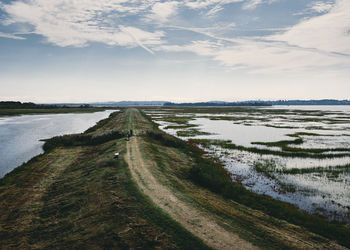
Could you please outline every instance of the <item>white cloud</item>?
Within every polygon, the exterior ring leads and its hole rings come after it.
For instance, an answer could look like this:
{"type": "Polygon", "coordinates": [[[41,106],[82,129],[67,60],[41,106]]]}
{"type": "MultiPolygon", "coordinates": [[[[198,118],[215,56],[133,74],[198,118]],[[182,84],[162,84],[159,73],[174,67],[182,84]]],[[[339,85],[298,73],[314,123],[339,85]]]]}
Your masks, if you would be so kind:
{"type": "Polygon", "coordinates": [[[288,31],[272,36],[271,39],[277,41],[283,41],[289,43],[287,44],[298,46],[304,48],[311,48],[326,52],[332,52],[348,54],[350,55],[350,33],[349,35],[350,27],[350,0],[338,0],[329,12],[320,16],[310,18],[302,21],[298,24],[290,28],[288,31]]]}
{"type": "Polygon", "coordinates": [[[242,2],[245,0],[202,0],[188,1],[189,0],[185,1],[185,5],[190,8],[197,9],[206,8],[215,5],[215,6],[219,5],[223,5],[238,2],[242,2]]]}
{"type": "MultiPolygon", "coordinates": [[[[314,2],[312,6],[323,15],[304,20],[298,24],[271,36],[233,38],[220,36],[227,33],[234,27],[235,23],[229,25],[216,22],[211,26],[205,28],[193,27],[182,27],[187,24],[182,20],[177,20],[181,25],[169,24],[172,17],[176,16],[184,6],[193,10],[207,11],[207,18],[220,12],[225,4],[237,2],[243,2],[242,8],[252,9],[260,4],[276,2],[273,0],[202,0],[178,2],[173,0],[162,2],[154,0],[144,1],[130,0],[69,0],[30,0],[26,1],[16,1],[9,4],[4,4],[0,6],[8,15],[7,24],[22,23],[29,24],[32,28],[30,32],[44,36],[48,42],[62,47],[67,46],[84,47],[93,42],[103,43],[112,46],[134,47],[139,46],[151,53],[155,51],[190,52],[210,58],[229,68],[273,73],[275,72],[292,71],[331,67],[350,64],[350,57],[342,54],[350,54],[350,39],[349,35],[350,25],[350,0],[338,0],[330,9],[322,2],[314,2]],[[194,41],[193,34],[173,40],[167,35],[175,29],[186,30],[205,35],[208,40],[194,41]],[[167,29],[168,33],[163,32],[160,28],[167,29]],[[133,23],[123,22],[125,18],[133,23]],[[148,20],[145,26],[142,20],[148,20]]],[[[22,39],[18,36],[0,33],[0,36],[16,39],[22,39]]]]}
{"type": "Polygon", "coordinates": [[[318,2],[314,2],[311,7],[311,10],[315,11],[319,13],[321,13],[328,12],[333,6],[333,2],[328,2],[316,1],[318,2]]]}
{"type": "Polygon", "coordinates": [[[262,0],[252,0],[248,1],[248,2],[244,4],[242,8],[245,9],[254,9],[260,4],[264,1],[262,0]]]}
{"type": "Polygon", "coordinates": [[[325,1],[327,2],[321,1],[311,2],[306,9],[300,12],[295,13],[294,15],[308,15],[318,13],[322,14],[327,12],[333,8],[335,0],[331,0],[333,1],[325,1]]]}
{"type": "Polygon", "coordinates": [[[222,10],[224,9],[224,8],[222,5],[218,4],[216,5],[208,11],[206,15],[209,17],[213,17],[222,10]]]}
{"type": "Polygon", "coordinates": [[[227,43],[227,41],[217,42],[207,41],[195,41],[189,44],[183,46],[173,45],[161,45],[159,49],[174,52],[185,51],[194,53],[201,56],[206,56],[215,60],[227,67],[233,69],[244,69],[251,72],[268,73],[294,72],[306,70],[310,70],[339,65],[350,65],[350,59],[345,56],[320,53],[316,51],[302,49],[297,47],[289,47],[281,43],[274,43],[263,41],[244,39],[232,39],[232,43],[227,43]]]}
{"type": "Polygon", "coordinates": [[[160,2],[156,3],[152,6],[151,13],[148,17],[149,18],[160,22],[164,22],[168,21],[168,18],[177,13],[178,5],[179,7],[179,2],[174,1],[171,1],[167,2],[160,2]]]}
{"type": "Polygon", "coordinates": [[[271,4],[279,0],[248,0],[247,3],[246,1],[242,7],[242,9],[249,10],[255,9],[258,5],[265,4],[263,3],[271,4]]]}
{"type": "Polygon", "coordinates": [[[349,35],[350,25],[350,16],[346,13],[350,13],[350,2],[346,0],[339,0],[335,6],[326,14],[308,19],[275,35],[246,38],[234,38],[220,37],[213,29],[186,28],[182,28],[205,35],[212,40],[198,41],[193,41],[185,45],[163,45],[156,49],[175,52],[178,51],[185,51],[194,53],[201,56],[206,56],[217,61],[221,64],[232,69],[243,69],[253,72],[258,72],[267,73],[312,71],[322,69],[326,70],[335,69],[344,70],[344,67],[350,66],[350,39],[349,35]]]}
{"type": "Polygon", "coordinates": [[[6,33],[0,32],[0,37],[5,38],[13,39],[18,40],[25,40],[26,38],[12,34],[8,34],[6,33]]]}
{"type": "Polygon", "coordinates": [[[8,14],[8,18],[4,24],[23,23],[31,25],[33,29],[32,32],[46,37],[47,41],[56,45],[64,47],[69,46],[82,47],[86,46],[91,42],[98,42],[110,45],[125,46],[131,47],[140,46],[144,48],[148,46],[162,43],[163,32],[159,31],[149,32],[136,27],[124,27],[120,18],[124,15],[133,15],[150,7],[151,3],[146,1],[138,5],[138,1],[116,0],[105,0],[101,1],[87,0],[72,0],[68,1],[60,0],[32,0],[27,2],[19,1],[2,5],[2,9],[8,14]]]}

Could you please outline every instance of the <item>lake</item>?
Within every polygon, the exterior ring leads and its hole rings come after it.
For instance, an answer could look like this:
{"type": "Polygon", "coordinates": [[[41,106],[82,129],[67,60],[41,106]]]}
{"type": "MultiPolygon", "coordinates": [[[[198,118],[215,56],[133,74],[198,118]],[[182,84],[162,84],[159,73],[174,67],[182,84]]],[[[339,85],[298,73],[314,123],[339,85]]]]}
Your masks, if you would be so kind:
{"type": "Polygon", "coordinates": [[[91,113],[57,114],[35,115],[26,115],[6,117],[0,117],[0,178],[24,162],[39,154],[43,153],[42,146],[45,143],[39,140],[66,134],[80,133],[96,124],[99,120],[107,118],[114,110],[106,110],[106,111],[91,113]]]}

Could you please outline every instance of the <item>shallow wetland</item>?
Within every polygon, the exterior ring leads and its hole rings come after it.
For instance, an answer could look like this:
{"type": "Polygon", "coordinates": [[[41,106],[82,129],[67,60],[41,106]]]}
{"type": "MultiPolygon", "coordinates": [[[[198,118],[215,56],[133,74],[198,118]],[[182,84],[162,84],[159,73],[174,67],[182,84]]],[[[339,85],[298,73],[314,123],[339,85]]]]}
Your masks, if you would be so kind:
{"type": "Polygon", "coordinates": [[[350,108],[346,106],[278,106],[276,107],[227,107],[223,108],[195,107],[167,109],[163,108],[149,108],[144,110],[165,132],[194,143],[206,150],[209,155],[218,159],[229,173],[233,181],[241,183],[248,189],[260,194],[264,194],[280,200],[295,204],[300,208],[309,212],[327,216],[332,219],[349,222],[350,204],[350,108]]]}

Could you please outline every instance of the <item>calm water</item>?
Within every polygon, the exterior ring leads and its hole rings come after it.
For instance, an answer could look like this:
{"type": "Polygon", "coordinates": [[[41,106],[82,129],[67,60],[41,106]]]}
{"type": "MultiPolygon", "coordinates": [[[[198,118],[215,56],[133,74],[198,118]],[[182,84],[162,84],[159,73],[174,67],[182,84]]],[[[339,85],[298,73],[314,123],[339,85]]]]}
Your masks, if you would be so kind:
{"type": "Polygon", "coordinates": [[[38,115],[26,115],[11,117],[0,117],[0,178],[18,166],[35,156],[43,152],[42,148],[43,142],[39,139],[44,139],[59,135],[83,132],[100,120],[108,117],[115,110],[108,110],[106,111],[93,113],[79,114],[60,114],[38,115]]]}
{"type": "MultiPolygon", "coordinates": [[[[318,136],[306,135],[300,135],[304,142],[299,145],[290,145],[296,148],[348,148],[350,153],[350,106],[274,106],[276,107],[257,108],[252,112],[228,112],[223,114],[183,113],[175,112],[173,116],[190,116],[194,118],[188,124],[196,124],[201,131],[212,133],[208,135],[200,135],[189,137],[179,137],[183,139],[195,138],[202,139],[209,139],[230,140],[235,144],[247,147],[267,148],[263,146],[251,144],[258,141],[267,142],[285,140],[294,140],[295,138],[286,135],[301,132],[318,134],[318,136]],[[236,118],[232,120],[210,120],[219,116],[236,118]],[[264,112],[272,109],[276,110],[272,112],[264,112]]],[[[304,210],[322,214],[334,219],[350,222],[349,216],[350,212],[350,175],[348,170],[334,175],[320,172],[297,174],[281,174],[277,172],[273,173],[274,178],[270,178],[266,175],[255,170],[254,165],[258,162],[272,161],[280,169],[300,168],[298,169],[335,167],[350,164],[350,156],[318,159],[312,158],[286,157],[267,154],[260,154],[213,146],[205,149],[210,155],[220,159],[233,180],[242,183],[248,189],[260,194],[264,194],[280,200],[295,204],[304,210]],[[285,190],[280,183],[294,187],[296,192],[285,190]]],[[[177,125],[170,122],[157,120],[161,128],[166,132],[177,136],[176,131],[185,129],[163,129],[169,125],[177,125]]],[[[162,118],[161,113],[153,113],[153,117],[162,118]]],[[[283,151],[278,147],[273,147],[268,149],[283,151]]],[[[171,116],[171,111],[162,115],[171,116]]],[[[333,154],[337,152],[328,152],[333,154]]]]}

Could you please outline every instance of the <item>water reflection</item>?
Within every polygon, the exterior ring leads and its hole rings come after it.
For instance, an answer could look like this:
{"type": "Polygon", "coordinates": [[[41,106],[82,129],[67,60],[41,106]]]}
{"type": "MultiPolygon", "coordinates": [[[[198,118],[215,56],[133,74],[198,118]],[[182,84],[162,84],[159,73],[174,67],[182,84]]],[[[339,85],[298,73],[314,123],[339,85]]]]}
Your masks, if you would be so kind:
{"type": "Polygon", "coordinates": [[[43,152],[42,148],[43,142],[39,140],[59,135],[83,132],[100,120],[108,117],[115,110],[107,110],[107,111],[91,113],[77,114],[59,114],[37,115],[26,115],[11,117],[0,117],[0,178],[18,166],[35,156],[43,152]]]}

